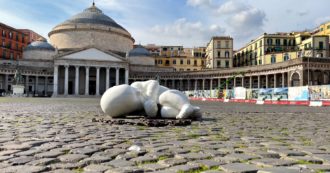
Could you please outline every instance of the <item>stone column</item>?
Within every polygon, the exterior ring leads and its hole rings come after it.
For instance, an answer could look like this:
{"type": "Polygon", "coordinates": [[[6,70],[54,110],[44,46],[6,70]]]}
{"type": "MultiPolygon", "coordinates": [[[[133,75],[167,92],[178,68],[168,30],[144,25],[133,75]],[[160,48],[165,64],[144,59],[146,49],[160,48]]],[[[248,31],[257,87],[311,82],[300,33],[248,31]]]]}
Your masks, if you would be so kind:
{"type": "Polygon", "coordinates": [[[96,67],[96,96],[99,96],[101,94],[99,93],[100,87],[100,67],[96,67]]]}
{"type": "Polygon", "coordinates": [[[261,85],[260,76],[259,74],[258,76],[258,88],[259,90],[261,86],[259,85],[261,85]]]}
{"type": "Polygon", "coordinates": [[[9,75],[7,74],[5,74],[5,81],[4,88],[7,92],[8,90],[8,79],[9,75]]]}
{"type": "Polygon", "coordinates": [[[85,75],[86,73],[85,78],[85,95],[89,95],[89,68],[91,68],[86,66],[85,68],[86,72],[85,75]]]}
{"type": "Polygon", "coordinates": [[[44,92],[44,96],[47,96],[48,90],[48,78],[49,77],[45,76],[45,85],[44,89],[45,87],[44,92]]]}
{"type": "Polygon", "coordinates": [[[66,65],[65,68],[65,80],[64,91],[64,95],[67,96],[68,94],[68,87],[69,73],[69,66],[66,65]]]}
{"type": "Polygon", "coordinates": [[[242,83],[241,85],[243,88],[245,83],[244,82],[244,77],[241,78],[241,83],[242,83]]]}
{"type": "Polygon", "coordinates": [[[234,89],[236,86],[236,77],[234,77],[234,89]]]}
{"type": "Polygon", "coordinates": [[[290,72],[287,72],[287,79],[288,87],[291,87],[291,79],[290,72]]]}
{"type": "Polygon", "coordinates": [[[173,78],[172,83],[172,89],[176,89],[175,86],[175,80],[173,78]]]}
{"type": "Polygon", "coordinates": [[[75,78],[75,95],[79,95],[79,77],[80,79],[79,74],[79,66],[75,66],[75,73],[76,71],[75,78]]]}
{"type": "Polygon", "coordinates": [[[164,86],[167,87],[168,87],[167,84],[167,79],[164,79],[164,86]]]}
{"type": "Polygon", "coordinates": [[[285,73],[282,73],[282,88],[286,87],[285,86],[285,73]]]}
{"type": "Polygon", "coordinates": [[[268,88],[268,75],[265,75],[266,79],[266,88],[268,88]]]}
{"type": "Polygon", "coordinates": [[[109,88],[110,84],[110,69],[108,66],[106,69],[106,90],[109,88]]]}
{"type": "Polygon", "coordinates": [[[228,90],[229,86],[229,82],[227,77],[226,79],[226,90],[228,90]]]}
{"type": "Polygon", "coordinates": [[[54,67],[53,85],[53,97],[56,97],[58,94],[58,67],[56,64],[54,67]]]}
{"type": "Polygon", "coordinates": [[[222,88],[220,88],[221,84],[221,78],[218,78],[218,84],[217,88],[220,89],[222,88]]]}
{"type": "Polygon", "coordinates": [[[210,79],[210,90],[213,90],[213,79],[210,79]]]}
{"type": "Polygon", "coordinates": [[[129,71],[127,67],[125,70],[125,84],[129,84],[129,71]]]}
{"type": "Polygon", "coordinates": [[[251,90],[253,86],[252,82],[253,83],[252,77],[253,78],[251,75],[249,78],[249,87],[251,90]]]}
{"type": "Polygon", "coordinates": [[[184,87],[183,86],[183,82],[181,78],[179,81],[179,83],[180,87],[179,85],[180,91],[181,91],[185,90],[183,89],[184,87]]]}
{"type": "Polygon", "coordinates": [[[30,76],[26,75],[25,80],[25,92],[27,93],[25,93],[28,97],[29,93],[29,77],[30,76]]]}
{"type": "Polygon", "coordinates": [[[275,73],[274,76],[274,88],[277,88],[277,78],[276,80],[277,75],[275,73]]]}
{"type": "Polygon", "coordinates": [[[116,86],[120,85],[119,84],[119,68],[117,66],[116,71],[116,86]]]}
{"type": "Polygon", "coordinates": [[[38,93],[38,87],[39,83],[38,78],[40,77],[36,76],[35,77],[35,95],[39,94],[38,93]]]}

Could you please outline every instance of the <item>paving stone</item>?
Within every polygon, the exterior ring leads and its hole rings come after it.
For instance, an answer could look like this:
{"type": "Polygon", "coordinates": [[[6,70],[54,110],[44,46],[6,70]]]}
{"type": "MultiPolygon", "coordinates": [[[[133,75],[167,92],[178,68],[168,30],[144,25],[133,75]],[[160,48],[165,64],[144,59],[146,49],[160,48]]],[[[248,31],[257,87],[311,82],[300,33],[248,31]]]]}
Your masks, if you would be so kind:
{"type": "Polygon", "coordinates": [[[258,171],[258,173],[301,173],[301,171],[300,170],[290,169],[289,169],[285,167],[276,167],[272,168],[264,168],[258,171]]]}
{"type": "Polygon", "coordinates": [[[130,161],[135,162],[137,164],[141,164],[149,162],[157,162],[158,160],[158,158],[153,157],[149,155],[145,155],[147,156],[143,156],[131,159],[130,161]]]}
{"type": "Polygon", "coordinates": [[[173,166],[185,164],[189,161],[185,159],[167,158],[169,159],[167,159],[158,161],[158,163],[168,166],[173,166]]]}
{"type": "Polygon", "coordinates": [[[3,168],[1,171],[5,173],[12,173],[16,172],[21,173],[19,172],[30,173],[38,173],[43,172],[48,170],[48,168],[47,167],[39,166],[30,166],[24,165],[20,165],[18,166],[14,166],[3,168]]]}
{"type": "Polygon", "coordinates": [[[127,167],[135,165],[135,162],[123,160],[122,159],[118,159],[116,160],[111,160],[113,161],[102,163],[105,165],[109,165],[117,168],[120,167],[127,167]]]}
{"type": "Polygon", "coordinates": [[[250,161],[250,162],[259,166],[290,166],[298,163],[297,162],[297,161],[285,159],[279,159],[269,158],[265,158],[263,159],[259,159],[250,161]]]}
{"type": "Polygon", "coordinates": [[[41,153],[35,155],[35,157],[40,158],[55,158],[59,156],[64,154],[64,152],[58,151],[49,151],[41,153]]]}
{"type": "Polygon", "coordinates": [[[73,154],[78,154],[91,155],[96,152],[100,150],[99,149],[94,147],[87,147],[85,148],[77,148],[70,150],[70,153],[73,154]]]}
{"type": "Polygon", "coordinates": [[[210,159],[213,157],[209,154],[199,153],[189,153],[185,154],[181,154],[175,155],[175,158],[182,159],[186,159],[190,161],[191,160],[199,160],[206,159],[210,159]]]}
{"type": "Polygon", "coordinates": [[[61,161],[60,160],[56,158],[41,158],[43,159],[34,160],[25,164],[29,165],[40,166],[45,166],[51,164],[57,163],[61,161]]]}
{"type": "Polygon", "coordinates": [[[236,159],[240,161],[245,161],[254,159],[258,159],[260,158],[259,156],[255,156],[243,154],[238,154],[234,153],[232,154],[226,155],[225,158],[231,158],[236,159]]]}
{"type": "Polygon", "coordinates": [[[223,165],[220,166],[222,170],[226,171],[224,172],[237,173],[257,173],[259,168],[255,167],[257,166],[241,163],[233,163],[229,164],[223,165]]]}
{"type": "Polygon", "coordinates": [[[104,172],[110,169],[112,169],[112,168],[111,166],[99,165],[91,164],[93,165],[89,165],[83,168],[84,172],[88,173],[89,172],[104,172]]]}
{"type": "Polygon", "coordinates": [[[15,166],[16,165],[23,165],[35,159],[32,157],[27,156],[23,156],[21,157],[13,158],[6,161],[8,163],[15,166]]]}
{"type": "Polygon", "coordinates": [[[194,160],[196,161],[188,162],[189,165],[198,165],[202,167],[203,165],[203,167],[207,167],[209,169],[220,166],[222,163],[220,162],[215,161],[211,160],[194,160]]]}
{"type": "Polygon", "coordinates": [[[58,157],[58,159],[62,162],[70,163],[75,162],[77,162],[83,159],[88,157],[88,156],[80,154],[66,154],[68,155],[63,155],[58,157]]]}
{"type": "Polygon", "coordinates": [[[321,164],[324,162],[320,159],[315,158],[308,156],[298,156],[294,157],[288,157],[288,159],[290,159],[300,162],[306,162],[308,164],[312,163],[315,164],[321,164]]]}
{"type": "Polygon", "coordinates": [[[0,147],[0,149],[9,150],[21,150],[23,151],[28,149],[31,148],[31,145],[29,145],[25,143],[21,144],[9,143],[10,144],[6,144],[0,147]]]}
{"type": "Polygon", "coordinates": [[[179,165],[175,166],[169,168],[170,171],[181,172],[185,172],[192,171],[190,172],[200,169],[200,166],[196,165],[179,165]]]}
{"type": "Polygon", "coordinates": [[[136,167],[123,167],[121,168],[117,168],[108,170],[104,173],[144,173],[144,170],[140,168],[136,167]]]}
{"type": "Polygon", "coordinates": [[[76,173],[76,172],[69,169],[59,169],[52,171],[52,173],[76,173]]]}
{"type": "Polygon", "coordinates": [[[157,163],[154,163],[150,164],[143,164],[138,166],[143,169],[145,171],[152,171],[165,170],[163,169],[168,168],[168,166],[161,164],[157,163]]]}

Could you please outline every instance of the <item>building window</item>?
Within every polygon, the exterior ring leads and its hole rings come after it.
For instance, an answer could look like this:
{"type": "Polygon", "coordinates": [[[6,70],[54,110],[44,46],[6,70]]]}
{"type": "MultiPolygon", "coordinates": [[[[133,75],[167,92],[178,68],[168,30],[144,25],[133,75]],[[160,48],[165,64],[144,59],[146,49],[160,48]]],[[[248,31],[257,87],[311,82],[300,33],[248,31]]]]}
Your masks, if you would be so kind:
{"type": "Polygon", "coordinates": [[[276,63],[276,55],[271,55],[271,61],[272,65],[274,63],[276,63]]]}
{"type": "Polygon", "coordinates": [[[320,28],[320,31],[323,31],[323,28],[320,28]]]}
{"type": "Polygon", "coordinates": [[[162,64],[162,60],[158,60],[158,64],[162,64]]]}
{"type": "Polygon", "coordinates": [[[9,38],[12,39],[13,37],[13,36],[12,32],[9,32],[9,38]]]}
{"type": "Polygon", "coordinates": [[[185,63],[184,62],[181,58],[180,63],[181,65],[185,63]]]}
{"type": "Polygon", "coordinates": [[[217,41],[217,48],[221,48],[221,42],[219,41],[217,41]]]}
{"type": "Polygon", "coordinates": [[[324,49],[323,44],[323,42],[319,42],[319,50],[323,50],[324,49]]]}
{"type": "Polygon", "coordinates": [[[276,42],[276,46],[280,46],[280,39],[276,39],[275,42],[276,42]]]}
{"type": "Polygon", "coordinates": [[[3,52],[2,58],[5,59],[6,57],[6,51],[4,49],[3,52]]]}
{"type": "Polygon", "coordinates": [[[284,61],[285,61],[289,60],[289,56],[290,55],[286,54],[284,56],[284,61]]]}
{"type": "Polygon", "coordinates": [[[187,60],[187,65],[190,65],[190,60],[187,60]]]}
{"type": "Polygon", "coordinates": [[[173,60],[173,64],[176,64],[176,60],[173,60]]]}
{"type": "Polygon", "coordinates": [[[179,71],[184,71],[184,69],[180,68],[179,71]]]}
{"type": "Polygon", "coordinates": [[[287,39],[284,39],[283,44],[285,46],[287,46],[287,39]]]}
{"type": "Polygon", "coordinates": [[[262,46],[262,40],[260,40],[259,45],[261,48],[262,46]]]}
{"type": "Polygon", "coordinates": [[[188,71],[190,71],[189,67],[187,70],[188,71]]]}
{"type": "Polygon", "coordinates": [[[229,61],[224,62],[226,63],[226,68],[229,68],[229,61]]]}
{"type": "Polygon", "coordinates": [[[226,43],[226,48],[229,48],[229,41],[226,41],[225,45],[226,43]]]}
{"type": "Polygon", "coordinates": [[[6,40],[2,39],[2,47],[5,47],[5,41],[6,40]]]}
{"type": "Polygon", "coordinates": [[[330,29],[330,25],[329,26],[328,24],[327,29],[330,29]]]}
{"type": "Polygon", "coordinates": [[[5,37],[6,37],[6,31],[4,30],[2,30],[2,36],[5,37]]]}
{"type": "Polygon", "coordinates": [[[226,51],[225,53],[225,57],[228,58],[229,58],[229,51],[226,51]]]}
{"type": "Polygon", "coordinates": [[[157,64],[157,60],[155,60],[155,64],[157,64]]]}
{"type": "Polygon", "coordinates": [[[217,53],[217,57],[219,58],[221,56],[221,52],[219,50],[217,53]]]}
{"type": "Polygon", "coordinates": [[[201,61],[202,66],[204,66],[204,60],[201,61]]]}
{"type": "Polygon", "coordinates": [[[197,66],[197,60],[194,60],[194,66],[197,66]]]}
{"type": "Polygon", "coordinates": [[[165,63],[167,65],[169,65],[169,60],[166,60],[165,63]]]}
{"type": "Polygon", "coordinates": [[[14,55],[12,51],[10,54],[10,59],[14,59],[14,55]]]}
{"type": "Polygon", "coordinates": [[[267,45],[272,45],[272,39],[267,39],[267,45]]]}
{"type": "Polygon", "coordinates": [[[217,67],[221,67],[221,61],[219,59],[217,62],[217,67]]]}

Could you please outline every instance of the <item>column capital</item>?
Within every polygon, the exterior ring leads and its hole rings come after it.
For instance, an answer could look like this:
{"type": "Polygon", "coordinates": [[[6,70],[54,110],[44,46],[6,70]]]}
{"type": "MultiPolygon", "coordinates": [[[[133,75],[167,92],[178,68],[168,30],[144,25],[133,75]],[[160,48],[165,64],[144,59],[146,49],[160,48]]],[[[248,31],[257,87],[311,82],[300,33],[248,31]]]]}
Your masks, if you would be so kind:
{"type": "Polygon", "coordinates": [[[69,68],[69,65],[64,65],[65,68],[69,68]]]}
{"type": "Polygon", "coordinates": [[[81,67],[78,65],[75,66],[76,69],[81,67]]]}
{"type": "Polygon", "coordinates": [[[98,71],[101,67],[97,67],[99,66],[95,67],[98,71]]]}
{"type": "Polygon", "coordinates": [[[85,69],[89,69],[91,67],[89,66],[85,66],[84,65],[85,69]]]}

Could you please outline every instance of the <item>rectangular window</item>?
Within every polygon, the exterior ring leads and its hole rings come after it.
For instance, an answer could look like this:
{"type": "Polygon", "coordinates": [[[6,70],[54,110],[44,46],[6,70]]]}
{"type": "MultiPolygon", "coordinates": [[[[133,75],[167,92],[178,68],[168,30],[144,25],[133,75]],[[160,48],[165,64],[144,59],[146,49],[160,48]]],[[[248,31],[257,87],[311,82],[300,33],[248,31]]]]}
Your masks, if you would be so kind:
{"type": "Polygon", "coordinates": [[[221,52],[219,50],[217,53],[217,57],[221,57],[221,52]]]}
{"type": "Polygon", "coordinates": [[[221,48],[221,42],[219,41],[217,41],[217,48],[221,48]]]}
{"type": "Polygon", "coordinates": [[[284,39],[283,41],[283,45],[286,46],[287,46],[287,39],[284,39]]]}
{"type": "Polygon", "coordinates": [[[176,60],[173,60],[173,64],[176,64],[176,60]]]}
{"type": "Polygon", "coordinates": [[[219,59],[217,62],[217,67],[221,67],[221,61],[219,59]]]}
{"type": "Polygon", "coordinates": [[[10,59],[13,59],[14,57],[14,55],[11,51],[10,55],[10,59]]]}
{"type": "Polygon", "coordinates": [[[162,64],[162,60],[158,60],[158,64],[162,64]]]}
{"type": "Polygon", "coordinates": [[[226,48],[229,48],[229,41],[226,41],[226,48]]]}
{"type": "Polygon", "coordinates": [[[322,50],[324,49],[323,42],[319,42],[319,49],[322,50]]]}
{"type": "Polygon", "coordinates": [[[181,65],[185,63],[184,62],[181,58],[180,63],[181,65]]]}
{"type": "Polygon", "coordinates": [[[190,65],[190,60],[187,60],[187,65],[190,65]]]}
{"type": "Polygon", "coordinates": [[[2,39],[2,47],[5,47],[5,41],[6,40],[2,39]]]}
{"type": "Polygon", "coordinates": [[[197,66],[197,60],[194,60],[194,65],[197,66]]]}
{"type": "Polygon", "coordinates": [[[226,61],[226,68],[229,68],[229,61],[226,61]]]}
{"type": "Polygon", "coordinates": [[[5,59],[6,57],[6,51],[4,49],[3,52],[2,58],[5,59]]]}

